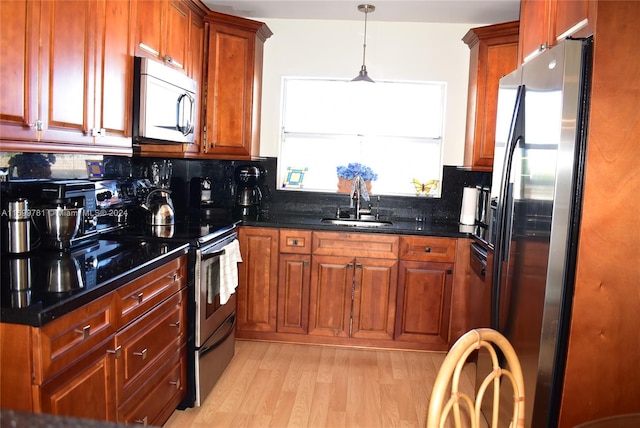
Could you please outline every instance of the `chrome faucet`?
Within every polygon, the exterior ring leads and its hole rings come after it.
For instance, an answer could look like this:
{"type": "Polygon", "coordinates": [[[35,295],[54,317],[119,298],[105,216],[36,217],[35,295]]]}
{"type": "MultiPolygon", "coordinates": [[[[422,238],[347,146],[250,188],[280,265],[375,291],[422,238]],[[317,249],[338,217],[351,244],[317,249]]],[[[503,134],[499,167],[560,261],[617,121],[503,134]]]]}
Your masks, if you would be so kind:
{"type": "Polygon", "coordinates": [[[355,219],[360,219],[363,212],[372,212],[369,210],[363,210],[361,206],[361,200],[363,199],[367,201],[370,200],[365,181],[360,175],[356,175],[353,181],[351,190],[350,195],[350,208],[354,208],[354,200],[355,202],[355,219]]]}

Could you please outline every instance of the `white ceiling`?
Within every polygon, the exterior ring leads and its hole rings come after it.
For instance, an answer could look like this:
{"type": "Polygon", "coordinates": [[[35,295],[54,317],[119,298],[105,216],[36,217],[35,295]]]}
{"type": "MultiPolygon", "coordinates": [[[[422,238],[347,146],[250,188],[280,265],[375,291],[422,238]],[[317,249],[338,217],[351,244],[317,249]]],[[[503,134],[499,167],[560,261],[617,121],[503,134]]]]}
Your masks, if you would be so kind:
{"type": "MultiPolygon", "coordinates": [[[[519,19],[519,8],[520,0],[427,0],[423,1],[411,0],[371,0],[369,4],[375,6],[375,11],[368,14],[367,20],[374,21],[415,22],[467,23],[490,24],[510,21],[519,19]]],[[[209,9],[220,12],[253,19],[264,18],[342,20],[364,20],[364,14],[358,11],[357,6],[367,2],[362,0],[283,0],[201,0],[209,9]]]]}

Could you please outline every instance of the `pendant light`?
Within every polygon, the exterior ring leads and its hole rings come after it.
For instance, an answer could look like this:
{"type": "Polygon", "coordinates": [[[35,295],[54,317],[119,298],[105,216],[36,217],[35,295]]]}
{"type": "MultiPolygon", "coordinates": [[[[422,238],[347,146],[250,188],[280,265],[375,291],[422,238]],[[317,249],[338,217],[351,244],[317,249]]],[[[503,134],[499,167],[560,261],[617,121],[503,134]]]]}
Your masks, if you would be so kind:
{"type": "Polygon", "coordinates": [[[352,79],[352,82],[358,81],[362,81],[374,83],[374,82],[368,75],[366,68],[365,61],[366,48],[367,26],[367,17],[368,13],[375,11],[375,6],[367,4],[362,4],[358,6],[358,10],[365,14],[364,36],[363,49],[363,59],[361,69],[359,73],[356,77],[352,79]]]}

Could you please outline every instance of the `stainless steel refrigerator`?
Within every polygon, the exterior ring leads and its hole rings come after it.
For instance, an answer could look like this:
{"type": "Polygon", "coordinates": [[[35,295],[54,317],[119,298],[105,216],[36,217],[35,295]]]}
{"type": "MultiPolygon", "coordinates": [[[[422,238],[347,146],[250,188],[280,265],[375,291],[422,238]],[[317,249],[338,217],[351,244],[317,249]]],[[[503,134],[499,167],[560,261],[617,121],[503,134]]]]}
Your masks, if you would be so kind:
{"type": "MultiPolygon", "coordinates": [[[[525,427],[552,427],[557,425],[573,290],[580,214],[590,86],[592,39],[581,40],[565,40],[501,79],[499,88],[495,153],[491,197],[491,218],[489,228],[489,239],[495,250],[492,271],[491,308],[491,327],[503,333],[513,345],[522,365],[525,384],[525,427]]],[[[482,354],[477,357],[479,376],[486,362],[482,354]]]]}

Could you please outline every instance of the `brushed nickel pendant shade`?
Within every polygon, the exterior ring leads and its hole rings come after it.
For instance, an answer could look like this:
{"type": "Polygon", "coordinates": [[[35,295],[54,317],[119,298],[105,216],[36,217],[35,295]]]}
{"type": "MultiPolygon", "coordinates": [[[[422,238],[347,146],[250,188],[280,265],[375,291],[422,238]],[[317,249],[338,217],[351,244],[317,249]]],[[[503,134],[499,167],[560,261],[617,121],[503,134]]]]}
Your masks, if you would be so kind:
{"type": "Polygon", "coordinates": [[[374,83],[374,82],[368,75],[365,63],[366,48],[367,32],[367,17],[368,13],[375,11],[375,6],[368,4],[362,4],[358,6],[358,10],[365,14],[364,34],[363,51],[363,56],[362,65],[358,75],[351,81],[364,81],[374,83]]]}

